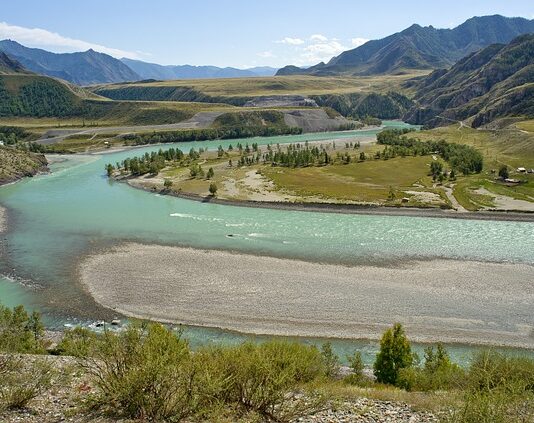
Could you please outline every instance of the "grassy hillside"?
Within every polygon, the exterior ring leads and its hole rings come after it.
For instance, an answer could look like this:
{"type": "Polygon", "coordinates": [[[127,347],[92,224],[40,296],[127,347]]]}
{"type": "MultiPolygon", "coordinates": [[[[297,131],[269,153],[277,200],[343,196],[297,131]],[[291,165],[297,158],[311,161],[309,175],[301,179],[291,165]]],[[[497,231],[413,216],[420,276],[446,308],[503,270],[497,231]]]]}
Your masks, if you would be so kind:
{"type": "Polygon", "coordinates": [[[0,185],[14,181],[26,176],[34,176],[37,172],[46,170],[47,161],[43,155],[30,153],[25,151],[10,147],[4,146],[0,146],[0,185]]]}
{"type": "Polygon", "coordinates": [[[174,100],[188,96],[197,101],[236,101],[240,98],[242,103],[251,98],[260,96],[283,95],[318,95],[363,92],[385,92],[393,90],[399,90],[403,81],[423,73],[414,73],[409,75],[352,78],[348,77],[323,77],[299,76],[231,79],[184,80],[143,82],[127,84],[118,84],[97,86],[92,89],[95,93],[115,99],[146,100],[174,100]]]}
{"type": "Polygon", "coordinates": [[[191,103],[110,101],[77,86],[68,84],[48,77],[36,75],[14,74],[10,75],[0,75],[0,124],[30,127],[68,125],[108,125],[123,124],[134,125],[175,123],[188,119],[199,111],[224,110],[231,107],[226,105],[191,103]]]}

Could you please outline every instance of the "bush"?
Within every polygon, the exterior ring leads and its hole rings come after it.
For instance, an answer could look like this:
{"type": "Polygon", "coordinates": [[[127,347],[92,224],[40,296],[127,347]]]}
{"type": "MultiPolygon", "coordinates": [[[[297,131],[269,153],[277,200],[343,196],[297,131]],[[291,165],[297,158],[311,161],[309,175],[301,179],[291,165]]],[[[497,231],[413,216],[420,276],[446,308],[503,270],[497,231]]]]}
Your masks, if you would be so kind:
{"type": "Polygon", "coordinates": [[[0,305],[0,351],[14,353],[42,353],[45,351],[43,338],[44,330],[39,313],[35,312],[28,314],[22,305],[18,306],[13,309],[0,305]]]}
{"type": "Polygon", "coordinates": [[[411,346],[400,323],[396,323],[393,328],[389,329],[384,333],[380,342],[380,350],[376,357],[374,365],[374,372],[378,382],[395,385],[397,384],[398,376],[400,369],[410,367],[414,360],[414,355],[411,350],[411,346]]]}
{"type": "Polygon", "coordinates": [[[457,365],[451,362],[448,354],[442,344],[438,344],[435,352],[433,347],[425,348],[425,362],[423,367],[411,367],[400,369],[397,381],[398,386],[410,391],[431,391],[457,389],[465,386],[466,376],[465,371],[457,365]]]}
{"type": "Polygon", "coordinates": [[[97,343],[101,337],[96,333],[86,328],[76,327],[76,328],[69,330],[64,333],[62,338],[52,353],[57,355],[72,356],[81,358],[90,356],[94,352],[97,347],[97,343]]]}
{"type": "Polygon", "coordinates": [[[211,407],[219,403],[248,412],[254,412],[265,418],[277,420],[290,418],[315,405],[308,397],[305,401],[295,395],[302,385],[325,375],[326,369],[321,354],[316,348],[294,343],[272,341],[262,344],[245,343],[237,347],[206,349],[195,354],[195,360],[202,375],[200,386],[209,387],[211,392],[204,391],[202,396],[207,399],[211,399],[211,407]]]}
{"type": "MultiPolygon", "coordinates": [[[[177,420],[194,416],[210,419],[211,415],[221,410],[255,414],[268,419],[285,419],[298,414],[314,405],[314,398],[297,396],[300,386],[326,375],[326,368],[320,352],[315,348],[302,345],[276,341],[260,344],[246,343],[236,347],[204,348],[192,355],[187,343],[171,331],[161,325],[155,324],[144,326],[137,324],[119,334],[105,333],[82,364],[93,376],[98,392],[90,402],[91,406],[113,416],[157,420],[177,420]]],[[[72,332],[66,350],[71,344],[79,345],[81,336],[72,332]]]]}
{"type": "Polygon", "coordinates": [[[95,408],[111,414],[125,417],[158,420],[171,418],[180,419],[195,412],[194,387],[191,383],[192,377],[188,343],[159,324],[151,324],[147,326],[133,325],[121,334],[106,333],[98,344],[93,356],[85,360],[84,367],[94,376],[99,392],[92,398],[91,405],[95,408]]]}
{"type": "Polygon", "coordinates": [[[470,367],[468,374],[463,406],[452,413],[449,420],[455,422],[465,422],[469,423],[482,422],[521,422],[534,421],[534,360],[518,357],[510,357],[491,351],[482,351],[475,357],[470,367]]]}

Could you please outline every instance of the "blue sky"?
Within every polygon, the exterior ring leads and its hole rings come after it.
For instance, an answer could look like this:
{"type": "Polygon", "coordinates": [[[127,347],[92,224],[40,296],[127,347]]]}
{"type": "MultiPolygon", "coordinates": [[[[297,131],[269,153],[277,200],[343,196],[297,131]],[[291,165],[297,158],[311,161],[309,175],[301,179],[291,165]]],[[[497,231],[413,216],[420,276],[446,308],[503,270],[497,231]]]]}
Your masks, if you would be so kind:
{"type": "Polygon", "coordinates": [[[534,18],[534,0],[492,0],[406,1],[294,0],[209,0],[182,1],[160,0],[143,1],[137,0],[90,0],[84,1],[68,0],[4,0],[0,11],[0,38],[11,38],[29,46],[60,52],[80,51],[90,48],[120,57],[124,56],[162,64],[183,64],[246,67],[270,65],[281,66],[286,64],[309,65],[328,59],[369,39],[377,39],[401,30],[415,23],[442,28],[454,27],[472,16],[496,14],[534,18]]]}

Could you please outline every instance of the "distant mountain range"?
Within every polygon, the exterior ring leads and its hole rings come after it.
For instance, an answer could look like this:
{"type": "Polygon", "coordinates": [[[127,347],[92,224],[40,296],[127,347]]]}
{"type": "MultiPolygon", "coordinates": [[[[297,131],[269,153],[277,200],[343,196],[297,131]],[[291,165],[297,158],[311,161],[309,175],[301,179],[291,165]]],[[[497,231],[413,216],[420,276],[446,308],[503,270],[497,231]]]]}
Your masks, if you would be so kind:
{"type": "Polygon", "coordinates": [[[415,24],[400,32],[379,40],[370,41],[357,48],[343,52],[338,56],[331,59],[327,64],[323,63],[304,69],[293,66],[286,66],[278,71],[277,75],[307,74],[312,75],[333,75],[342,74],[365,75],[403,72],[410,69],[433,69],[451,66],[466,55],[495,43],[507,43],[519,35],[530,33],[534,33],[534,20],[529,20],[522,18],[509,18],[498,15],[474,17],[453,29],[437,29],[431,26],[423,27],[415,24]]]}
{"type": "Polygon", "coordinates": [[[120,60],[134,71],[143,79],[169,80],[176,79],[190,79],[223,78],[253,77],[262,76],[274,76],[277,71],[277,68],[265,67],[259,67],[247,69],[239,69],[231,67],[222,68],[214,66],[169,65],[162,65],[124,58],[120,60]]]}
{"type": "Polygon", "coordinates": [[[408,122],[433,126],[448,124],[452,121],[469,121],[474,128],[506,116],[534,116],[534,34],[520,36],[507,45],[495,44],[467,56],[448,70],[438,70],[426,77],[411,81],[412,88],[416,88],[415,105],[405,117],[408,122]]]}
{"type": "Polygon", "coordinates": [[[85,52],[69,53],[54,53],[35,48],[29,48],[11,40],[2,40],[0,44],[0,52],[8,55],[10,60],[18,62],[25,68],[36,73],[62,79],[80,85],[84,85],[136,81],[146,79],[168,80],[173,79],[233,78],[242,77],[273,76],[278,69],[267,67],[259,67],[247,69],[228,68],[221,68],[213,66],[192,66],[188,65],[176,66],[166,66],[123,58],[119,60],[108,55],[90,50],[85,52]]]}
{"type": "Polygon", "coordinates": [[[138,75],[122,62],[106,54],[89,50],[85,52],[58,54],[35,48],[29,48],[11,40],[2,40],[0,44],[0,50],[19,62],[27,69],[36,73],[63,79],[79,85],[84,85],[113,82],[132,81],[140,79],[138,75]]]}

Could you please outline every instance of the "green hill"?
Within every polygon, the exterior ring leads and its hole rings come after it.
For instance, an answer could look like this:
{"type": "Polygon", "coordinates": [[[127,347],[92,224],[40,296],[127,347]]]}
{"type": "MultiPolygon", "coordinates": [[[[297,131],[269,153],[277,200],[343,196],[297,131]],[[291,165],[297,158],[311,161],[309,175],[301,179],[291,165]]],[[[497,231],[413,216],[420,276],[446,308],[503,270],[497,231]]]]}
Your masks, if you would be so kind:
{"type": "Polygon", "coordinates": [[[492,45],[461,60],[449,70],[439,70],[412,83],[416,89],[415,100],[417,104],[405,117],[408,122],[433,126],[447,125],[452,121],[469,120],[473,127],[478,127],[499,118],[509,116],[534,116],[534,35],[525,35],[517,38],[507,45],[498,44],[492,45]]]}

